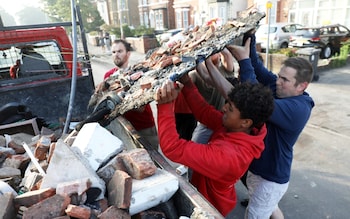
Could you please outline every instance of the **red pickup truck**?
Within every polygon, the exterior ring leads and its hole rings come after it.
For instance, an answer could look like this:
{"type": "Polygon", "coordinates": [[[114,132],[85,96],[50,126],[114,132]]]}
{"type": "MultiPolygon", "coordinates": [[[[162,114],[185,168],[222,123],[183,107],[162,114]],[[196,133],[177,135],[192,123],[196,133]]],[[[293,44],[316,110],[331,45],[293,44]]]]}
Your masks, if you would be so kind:
{"type": "MultiPolygon", "coordinates": [[[[72,25],[71,23],[61,23],[18,26],[5,26],[0,23],[0,125],[8,124],[27,117],[37,117],[52,127],[61,126],[67,115],[68,110],[71,109],[71,121],[79,121],[84,119],[88,114],[87,106],[95,87],[88,54],[86,40],[84,33],[78,36],[79,42],[77,48],[82,57],[78,57],[76,77],[72,77],[73,69],[73,47],[68,33],[65,28],[72,25]],[[75,91],[74,103],[69,107],[72,87],[75,91]],[[76,81],[75,86],[72,86],[72,78],[76,81]]],[[[80,23],[80,32],[85,33],[80,23]]]]}

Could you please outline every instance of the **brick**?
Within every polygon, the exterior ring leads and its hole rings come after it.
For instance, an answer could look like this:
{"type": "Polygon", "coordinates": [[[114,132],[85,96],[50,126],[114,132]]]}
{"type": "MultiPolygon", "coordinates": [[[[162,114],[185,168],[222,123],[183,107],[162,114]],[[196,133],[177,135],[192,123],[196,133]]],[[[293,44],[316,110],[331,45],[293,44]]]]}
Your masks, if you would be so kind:
{"type": "Polygon", "coordinates": [[[72,217],[80,219],[89,219],[91,215],[91,211],[90,208],[81,206],[77,206],[75,205],[69,204],[66,210],[65,209],[66,214],[72,217]]]}
{"type": "Polygon", "coordinates": [[[107,198],[104,198],[100,200],[99,199],[98,203],[102,213],[104,211],[110,206],[108,206],[108,202],[107,198]]]}
{"type": "Polygon", "coordinates": [[[46,160],[49,149],[49,147],[51,143],[51,139],[49,137],[45,136],[41,136],[39,140],[37,141],[36,146],[34,151],[34,155],[39,161],[44,160],[46,160]]]}
{"type": "Polygon", "coordinates": [[[76,193],[76,194],[81,195],[89,188],[91,187],[91,182],[89,178],[82,178],[72,181],[59,183],[56,188],[56,194],[67,195],[69,196],[76,193]]]}
{"type": "Polygon", "coordinates": [[[64,196],[56,194],[57,195],[55,195],[44,200],[34,205],[33,205],[23,212],[23,216],[22,219],[39,219],[37,218],[46,219],[50,219],[55,217],[62,216],[65,214],[65,210],[70,203],[70,199],[68,196],[64,196]]]}
{"type": "Polygon", "coordinates": [[[105,182],[107,185],[113,176],[115,171],[118,170],[127,171],[125,166],[119,153],[118,155],[113,158],[105,165],[97,171],[98,176],[102,178],[105,182]]]}
{"type": "Polygon", "coordinates": [[[23,146],[19,144],[14,141],[10,141],[8,144],[8,147],[12,148],[16,153],[17,154],[24,154],[26,152],[23,146]]]}
{"type": "Polygon", "coordinates": [[[43,189],[32,191],[26,192],[22,194],[15,197],[14,199],[14,203],[18,206],[24,206],[28,207],[33,205],[49,197],[51,197],[56,194],[55,189],[53,188],[45,188],[47,189],[43,189]]]}
{"type": "Polygon", "coordinates": [[[151,176],[156,172],[157,168],[146,150],[142,148],[137,148],[121,154],[123,162],[127,170],[127,173],[135,179],[143,179],[147,177],[151,176]]]}
{"type": "Polygon", "coordinates": [[[99,219],[112,219],[110,218],[117,219],[131,219],[130,213],[129,215],[125,210],[120,209],[115,206],[110,206],[109,208],[100,214],[98,216],[99,219]]]}
{"type": "Polygon", "coordinates": [[[108,185],[108,197],[109,205],[114,205],[118,207],[119,208],[126,209],[130,207],[131,194],[132,188],[132,179],[126,172],[118,170],[116,170],[113,176],[108,185]]]}
{"type": "Polygon", "coordinates": [[[30,162],[30,159],[28,155],[20,154],[16,154],[18,155],[12,155],[8,156],[2,165],[2,167],[12,167],[18,169],[19,169],[24,172],[26,167],[27,167],[29,162],[30,162]]]}
{"type": "Polygon", "coordinates": [[[5,193],[0,195],[0,218],[5,219],[11,219],[16,218],[16,213],[15,208],[13,204],[13,200],[14,196],[13,193],[9,192],[5,193]]]}

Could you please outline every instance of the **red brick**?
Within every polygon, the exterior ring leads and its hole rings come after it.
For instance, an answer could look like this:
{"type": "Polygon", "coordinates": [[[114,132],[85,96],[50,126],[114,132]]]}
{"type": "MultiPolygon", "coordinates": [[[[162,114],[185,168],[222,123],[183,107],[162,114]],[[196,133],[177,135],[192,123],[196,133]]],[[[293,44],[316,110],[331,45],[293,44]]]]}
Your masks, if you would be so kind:
{"type": "Polygon", "coordinates": [[[89,178],[83,178],[85,179],[81,179],[68,182],[59,183],[56,188],[56,193],[58,194],[71,196],[70,195],[77,193],[75,194],[82,195],[88,189],[90,188],[91,184],[91,182],[89,178]]]}
{"type": "Polygon", "coordinates": [[[8,145],[9,147],[15,150],[16,154],[24,154],[26,152],[23,146],[19,144],[18,144],[14,141],[10,141],[8,145]]]}
{"type": "Polygon", "coordinates": [[[66,214],[72,217],[80,219],[89,219],[91,215],[91,209],[87,207],[72,205],[73,204],[69,204],[66,210],[65,209],[66,214]]]}
{"type": "Polygon", "coordinates": [[[115,206],[110,206],[109,208],[100,214],[98,216],[99,219],[112,219],[110,218],[117,219],[131,219],[131,216],[124,210],[120,209],[115,206]]]}
{"type": "Polygon", "coordinates": [[[70,197],[56,194],[57,195],[55,195],[40,202],[30,207],[25,211],[24,210],[22,219],[37,219],[40,214],[40,219],[50,219],[55,217],[62,216],[65,214],[65,210],[70,203],[70,197]]]}
{"type": "Polygon", "coordinates": [[[8,166],[6,167],[11,167],[19,169],[23,172],[24,172],[27,167],[29,162],[30,162],[30,159],[28,155],[20,154],[16,154],[18,155],[11,155],[7,158],[6,159],[2,165],[2,167],[8,166]]]}
{"type": "Polygon", "coordinates": [[[14,199],[14,203],[18,206],[24,206],[28,207],[33,205],[56,194],[56,192],[55,188],[47,188],[45,189],[41,189],[27,192],[17,196],[14,199]]]}
{"type": "Polygon", "coordinates": [[[98,201],[101,211],[102,212],[106,210],[109,206],[108,205],[108,200],[105,198],[102,199],[98,201]]]}
{"type": "Polygon", "coordinates": [[[43,136],[38,140],[37,144],[36,142],[36,147],[34,151],[34,156],[40,161],[42,160],[46,160],[49,149],[51,143],[51,139],[49,137],[43,136]]]}
{"type": "Polygon", "coordinates": [[[142,148],[137,148],[121,154],[123,162],[127,170],[128,174],[132,176],[132,178],[137,179],[143,179],[150,176],[154,174],[157,169],[157,168],[146,150],[142,148]]]}
{"type": "Polygon", "coordinates": [[[115,171],[117,170],[121,170],[126,172],[126,169],[123,162],[122,158],[119,154],[116,156],[104,166],[97,171],[98,176],[104,180],[107,185],[113,176],[115,171]]]}
{"type": "Polygon", "coordinates": [[[119,208],[126,209],[130,207],[130,203],[132,190],[132,179],[126,172],[118,170],[116,170],[112,178],[108,184],[108,197],[109,205],[115,205],[119,208]]]}

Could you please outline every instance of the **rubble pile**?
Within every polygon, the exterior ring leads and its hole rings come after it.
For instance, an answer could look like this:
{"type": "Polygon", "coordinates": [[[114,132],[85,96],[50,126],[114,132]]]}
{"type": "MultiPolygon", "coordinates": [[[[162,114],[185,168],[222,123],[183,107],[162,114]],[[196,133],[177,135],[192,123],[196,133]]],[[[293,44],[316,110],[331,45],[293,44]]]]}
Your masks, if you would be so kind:
{"type": "Polygon", "coordinates": [[[155,165],[148,153],[145,149],[141,148],[126,150],[122,141],[97,123],[87,123],[79,132],[74,131],[67,136],[58,138],[57,134],[45,128],[37,136],[21,133],[0,137],[1,150],[0,187],[1,194],[0,199],[1,204],[0,211],[1,218],[128,218],[135,217],[146,218],[146,215],[159,215],[163,218],[174,218],[179,217],[176,213],[168,210],[174,208],[171,198],[179,187],[178,179],[173,175],[155,165]]]}
{"type": "Polygon", "coordinates": [[[241,45],[245,34],[256,28],[260,20],[265,17],[264,13],[257,12],[251,13],[247,12],[241,14],[236,20],[227,22],[226,24],[219,26],[212,25],[192,28],[194,29],[181,32],[174,36],[174,39],[171,38],[169,42],[147,54],[145,60],[137,63],[129,69],[124,70],[120,70],[112,75],[96,89],[89,102],[89,107],[93,113],[109,112],[107,116],[103,116],[103,120],[112,120],[118,116],[130,110],[139,108],[154,100],[154,96],[155,92],[162,82],[168,79],[175,81],[185,74],[192,70],[201,62],[210,56],[223,50],[227,45],[232,44],[241,45]],[[102,110],[108,108],[107,112],[102,110]]]}

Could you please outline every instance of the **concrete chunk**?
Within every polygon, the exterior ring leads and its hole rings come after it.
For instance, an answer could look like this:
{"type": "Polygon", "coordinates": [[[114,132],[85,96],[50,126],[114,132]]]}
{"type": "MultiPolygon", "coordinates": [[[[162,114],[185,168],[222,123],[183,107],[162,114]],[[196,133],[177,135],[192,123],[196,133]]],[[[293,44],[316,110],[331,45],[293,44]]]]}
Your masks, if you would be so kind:
{"type": "Polygon", "coordinates": [[[149,177],[139,180],[133,179],[132,192],[131,202],[129,210],[130,216],[153,207],[159,204],[168,201],[172,197],[179,187],[179,183],[177,177],[166,171],[161,169],[157,169],[156,173],[149,177]]]}
{"type": "Polygon", "coordinates": [[[72,147],[75,147],[79,149],[83,155],[89,162],[92,168],[96,171],[100,166],[102,164],[106,162],[113,157],[119,153],[123,150],[123,146],[122,141],[97,123],[87,123],[82,127],[72,145],[72,147]]]}
{"type": "Polygon", "coordinates": [[[57,184],[87,178],[89,178],[91,182],[91,187],[94,187],[100,190],[100,193],[96,199],[97,200],[104,198],[105,188],[105,183],[96,173],[91,167],[88,162],[80,152],[79,150],[73,150],[68,146],[61,140],[58,140],[46,173],[41,184],[41,188],[47,188],[49,187],[56,188],[57,184]],[[75,167],[73,168],[66,168],[68,167],[75,167]]]}
{"type": "Polygon", "coordinates": [[[15,218],[16,214],[15,212],[15,208],[13,204],[13,200],[14,196],[13,193],[9,192],[8,192],[0,195],[0,218],[5,219],[11,219],[15,218]]]}

